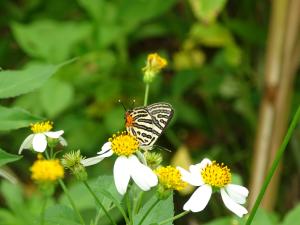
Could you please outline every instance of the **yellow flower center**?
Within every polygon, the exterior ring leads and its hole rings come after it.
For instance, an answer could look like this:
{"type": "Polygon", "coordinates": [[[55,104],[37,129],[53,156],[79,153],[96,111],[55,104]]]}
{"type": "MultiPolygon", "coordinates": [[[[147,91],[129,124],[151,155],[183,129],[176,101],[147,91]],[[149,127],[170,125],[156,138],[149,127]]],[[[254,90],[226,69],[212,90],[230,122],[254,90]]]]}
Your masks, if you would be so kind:
{"type": "Polygon", "coordinates": [[[212,164],[208,165],[202,170],[201,174],[203,179],[205,183],[210,185],[214,187],[220,188],[223,187],[231,182],[231,176],[230,169],[222,163],[220,164],[213,161],[212,164]]]}
{"type": "Polygon", "coordinates": [[[109,139],[109,140],[112,144],[112,151],[116,154],[120,156],[120,155],[129,156],[136,152],[137,151],[139,147],[139,143],[136,137],[130,135],[125,132],[123,132],[119,134],[114,134],[112,138],[109,139]]]}
{"type": "Polygon", "coordinates": [[[31,178],[36,181],[41,182],[52,182],[64,177],[64,170],[62,166],[59,161],[60,160],[55,159],[51,159],[49,160],[43,159],[41,155],[39,155],[38,158],[30,168],[31,174],[32,172],[31,178]]]}
{"type": "Polygon", "coordinates": [[[31,129],[33,133],[42,133],[50,131],[53,127],[53,122],[47,121],[45,122],[40,122],[33,124],[31,124],[31,129]]]}
{"type": "Polygon", "coordinates": [[[155,170],[155,172],[157,175],[161,184],[166,188],[169,189],[177,190],[178,191],[184,189],[187,185],[187,183],[183,181],[182,181],[180,172],[179,171],[179,170],[174,167],[170,166],[166,166],[168,167],[160,167],[155,170]]]}
{"type": "Polygon", "coordinates": [[[167,60],[161,57],[156,53],[151,53],[153,54],[149,54],[147,58],[147,67],[149,67],[149,69],[158,70],[159,70],[167,66],[167,60]]]}

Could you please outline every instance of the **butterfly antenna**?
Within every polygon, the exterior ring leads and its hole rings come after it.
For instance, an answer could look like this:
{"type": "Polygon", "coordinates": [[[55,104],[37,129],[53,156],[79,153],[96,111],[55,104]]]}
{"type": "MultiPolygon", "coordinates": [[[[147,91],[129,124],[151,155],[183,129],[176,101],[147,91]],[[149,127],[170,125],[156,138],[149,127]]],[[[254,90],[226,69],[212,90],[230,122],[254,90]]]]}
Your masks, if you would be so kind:
{"type": "Polygon", "coordinates": [[[122,106],[124,110],[124,111],[128,111],[127,110],[122,101],[119,99],[118,101],[122,106]]]}
{"type": "Polygon", "coordinates": [[[159,149],[162,150],[169,152],[173,152],[169,149],[158,145],[155,145],[153,146],[159,149]]]}

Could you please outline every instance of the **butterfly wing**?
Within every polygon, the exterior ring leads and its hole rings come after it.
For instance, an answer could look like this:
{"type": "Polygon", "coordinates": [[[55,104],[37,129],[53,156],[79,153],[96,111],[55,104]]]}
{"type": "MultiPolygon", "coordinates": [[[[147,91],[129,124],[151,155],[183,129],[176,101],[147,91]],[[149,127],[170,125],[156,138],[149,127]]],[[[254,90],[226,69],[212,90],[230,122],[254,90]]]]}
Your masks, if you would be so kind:
{"type": "Polygon", "coordinates": [[[132,122],[128,125],[126,125],[126,129],[128,133],[136,137],[140,143],[141,146],[148,146],[151,142],[153,138],[152,131],[153,122],[152,124],[152,118],[149,113],[146,109],[145,107],[138,107],[131,110],[127,111],[126,115],[126,119],[127,121],[129,117],[132,122]]]}
{"type": "Polygon", "coordinates": [[[160,136],[169,123],[173,116],[174,112],[174,110],[170,104],[168,103],[160,102],[162,103],[155,103],[148,106],[146,108],[150,115],[151,116],[153,125],[152,126],[152,132],[157,135],[157,138],[156,139],[160,136]]]}
{"type": "Polygon", "coordinates": [[[142,148],[147,150],[151,149],[153,145],[162,133],[168,124],[171,119],[173,115],[174,111],[172,107],[169,103],[157,103],[144,107],[138,107],[131,110],[126,113],[131,117],[132,121],[131,126],[126,126],[127,132],[134,136],[136,136],[140,143],[142,148]]]}

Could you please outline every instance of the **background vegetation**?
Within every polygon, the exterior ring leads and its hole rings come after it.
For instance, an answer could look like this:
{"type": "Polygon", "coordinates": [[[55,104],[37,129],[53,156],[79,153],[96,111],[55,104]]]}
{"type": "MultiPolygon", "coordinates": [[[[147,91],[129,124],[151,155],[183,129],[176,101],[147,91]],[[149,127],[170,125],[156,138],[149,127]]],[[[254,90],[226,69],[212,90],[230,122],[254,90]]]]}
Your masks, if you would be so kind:
{"type": "MultiPolygon", "coordinates": [[[[20,145],[29,132],[26,126],[32,121],[42,119],[54,120],[55,130],[64,129],[69,150],[81,150],[84,155],[93,156],[112,133],[124,129],[124,111],[118,102],[119,98],[129,107],[135,98],[137,106],[143,104],[144,87],[141,69],[144,65],[147,53],[158,52],[169,60],[168,68],[156,80],[150,88],[150,103],[161,101],[170,102],[175,109],[175,116],[164,135],[159,139],[158,143],[169,148],[172,152],[163,152],[166,159],[176,164],[185,165],[198,162],[206,156],[229,165],[235,173],[240,174],[234,178],[249,187],[253,170],[252,159],[256,158],[257,151],[253,151],[257,137],[260,105],[265,94],[265,72],[268,64],[266,52],[270,42],[269,28],[272,21],[270,1],[183,0],[84,0],[70,1],[17,0],[0,2],[0,65],[3,70],[24,70],[29,77],[32,73],[40,77],[40,84],[28,84],[20,78],[16,78],[21,91],[10,95],[0,91],[0,147],[11,153],[16,154],[20,145]],[[20,119],[18,124],[10,125],[4,111],[9,108],[16,110],[14,117],[20,119]],[[16,107],[22,108],[31,113],[20,114],[16,107]],[[71,62],[62,66],[65,61],[76,58],[71,62]]],[[[25,151],[23,159],[2,168],[18,185],[1,180],[0,224],[32,224],[31,216],[37,213],[39,206],[39,196],[34,185],[30,180],[29,168],[35,156],[25,151]]],[[[284,158],[278,195],[274,192],[274,203],[265,205],[274,213],[259,212],[256,224],[296,224],[300,214],[299,200],[300,172],[300,131],[298,126],[284,158]],[[294,207],[294,212],[285,216],[294,207]]],[[[191,215],[175,223],[182,224],[225,224],[234,223],[216,197],[206,212],[191,215]]],[[[287,110],[286,122],[300,101],[300,82],[296,67],[288,94],[291,98],[291,105],[281,104],[277,108],[287,110]]],[[[89,197],[81,194],[81,188],[69,178],[69,185],[81,208],[89,216],[91,204],[89,197]]],[[[107,160],[101,164],[88,169],[91,180],[100,174],[111,174],[112,161],[107,160]]],[[[184,193],[175,196],[176,210],[180,211],[186,198],[184,193]]],[[[65,201],[61,191],[57,189],[57,201],[65,201]]],[[[0,84],[0,89],[5,87],[5,83],[0,84]]]]}

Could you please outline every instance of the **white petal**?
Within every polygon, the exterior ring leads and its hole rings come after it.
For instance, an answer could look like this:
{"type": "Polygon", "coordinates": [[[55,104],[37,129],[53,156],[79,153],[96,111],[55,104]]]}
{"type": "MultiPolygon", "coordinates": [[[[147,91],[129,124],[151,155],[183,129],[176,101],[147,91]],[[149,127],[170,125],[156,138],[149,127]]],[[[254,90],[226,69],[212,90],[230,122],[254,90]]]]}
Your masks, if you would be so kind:
{"type": "Polygon", "coordinates": [[[149,188],[156,186],[158,182],[158,179],[155,173],[148,167],[141,163],[135,155],[133,155],[129,157],[130,165],[130,172],[131,176],[134,181],[143,191],[147,191],[151,189],[149,188]]]}
{"type": "Polygon", "coordinates": [[[25,149],[30,149],[32,145],[32,141],[34,137],[34,134],[30,134],[22,143],[19,149],[18,155],[19,153],[20,155],[24,148],[25,149]]]}
{"type": "Polygon", "coordinates": [[[130,164],[128,158],[124,156],[119,156],[115,162],[114,167],[114,171],[113,169],[114,175],[114,179],[116,187],[118,191],[121,195],[124,195],[126,192],[127,188],[130,178],[130,164]]]}
{"type": "Polygon", "coordinates": [[[66,140],[61,136],[59,138],[59,143],[63,146],[67,146],[68,145],[66,140]]]}
{"type": "Polygon", "coordinates": [[[209,201],[212,193],[212,189],[211,186],[207,185],[203,185],[196,189],[196,190],[190,198],[185,204],[183,207],[184,210],[187,211],[197,212],[201,211],[205,208],[209,201]]]}
{"type": "Polygon", "coordinates": [[[36,133],[38,134],[34,134],[33,140],[32,142],[32,146],[35,151],[40,152],[44,152],[47,146],[47,142],[46,137],[45,135],[41,133],[36,133]]]}
{"type": "Polygon", "coordinates": [[[105,157],[99,156],[95,156],[97,157],[92,157],[81,160],[81,164],[85,167],[89,166],[94,165],[102,161],[105,157]]]}
{"type": "Polygon", "coordinates": [[[98,154],[102,154],[107,152],[111,150],[111,144],[113,143],[109,142],[106,142],[102,147],[100,152],[96,153],[98,154]]]}
{"type": "Polygon", "coordinates": [[[203,184],[202,180],[200,176],[200,170],[199,172],[199,176],[197,175],[198,176],[193,176],[193,174],[186,170],[178,166],[177,165],[177,169],[180,171],[182,178],[182,180],[194,186],[201,186],[203,184]]]}
{"type": "Polygon", "coordinates": [[[191,173],[203,170],[206,166],[212,164],[211,160],[207,159],[209,158],[204,158],[201,162],[195,165],[191,165],[190,167],[190,171],[193,172],[191,173]]]}
{"type": "Polygon", "coordinates": [[[224,188],[222,188],[221,191],[221,196],[226,207],[231,211],[237,215],[237,216],[242,217],[243,215],[248,213],[247,209],[237,203],[232,199],[229,197],[224,188]]]}
{"type": "Polygon", "coordinates": [[[100,154],[98,155],[102,157],[105,158],[109,157],[113,155],[113,151],[112,150],[108,150],[108,151],[101,154],[97,153],[98,154],[100,154]]]}
{"type": "Polygon", "coordinates": [[[248,189],[240,185],[233,184],[229,184],[226,186],[226,190],[229,192],[234,192],[244,197],[247,197],[249,193],[248,189]]]}
{"type": "Polygon", "coordinates": [[[237,185],[230,184],[226,186],[225,189],[230,198],[234,200],[237,203],[241,204],[245,204],[246,200],[246,196],[247,197],[249,192],[248,189],[242,186],[238,185],[237,185]]]}
{"type": "Polygon", "coordinates": [[[44,134],[49,137],[52,138],[56,139],[57,138],[58,138],[65,132],[62,130],[58,131],[52,132],[45,132],[44,134]]]}

